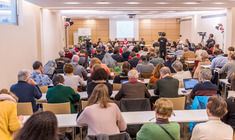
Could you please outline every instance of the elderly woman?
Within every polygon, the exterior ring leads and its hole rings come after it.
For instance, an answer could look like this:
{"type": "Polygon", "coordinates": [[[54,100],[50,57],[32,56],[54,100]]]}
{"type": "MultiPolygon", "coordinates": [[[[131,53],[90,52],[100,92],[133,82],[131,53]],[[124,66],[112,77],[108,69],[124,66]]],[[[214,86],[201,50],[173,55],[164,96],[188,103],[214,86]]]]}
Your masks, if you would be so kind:
{"type": "Polygon", "coordinates": [[[171,140],[175,139],[176,140],[180,140],[180,127],[178,123],[174,122],[169,122],[168,118],[170,117],[173,112],[173,104],[170,100],[161,98],[157,100],[155,104],[155,113],[156,123],[154,123],[144,124],[137,134],[137,139],[140,140],[157,140],[155,139],[164,140],[171,140]]]}
{"type": "Polygon", "coordinates": [[[199,80],[203,83],[198,83],[193,89],[190,95],[193,100],[195,96],[208,96],[217,95],[218,86],[214,84],[210,81],[212,77],[212,74],[210,69],[203,69],[200,71],[200,75],[199,80]]]}
{"type": "Polygon", "coordinates": [[[78,126],[88,126],[88,135],[106,134],[110,135],[113,134],[117,134],[125,130],[127,126],[125,121],[117,105],[110,100],[107,86],[104,84],[98,84],[94,89],[91,96],[88,101],[88,105],[87,106],[78,118],[77,121],[78,126]]]}
{"type": "Polygon", "coordinates": [[[211,63],[209,59],[209,56],[207,52],[202,52],[201,55],[201,59],[196,68],[194,73],[193,78],[199,78],[199,73],[201,69],[201,65],[211,65],[211,63]]]}
{"type": "Polygon", "coordinates": [[[0,133],[1,139],[6,140],[12,140],[12,138],[13,132],[18,131],[16,130],[20,129],[20,125],[18,121],[17,114],[17,104],[18,98],[12,93],[5,89],[1,89],[3,90],[0,90],[0,108],[1,106],[0,113],[0,133]]]}
{"type": "Polygon", "coordinates": [[[71,87],[65,86],[64,85],[64,77],[61,75],[55,75],[52,80],[53,82],[54,87],[48,89],[46,96],[48,103],[61,103],[70,102],[71,109],[71,113],[76,113],[75,107],[74,107],[73,103],[78,102],[80,98],[80,95],[74,91],[71,87]]]}
{"type": "Polygon", "coordinates": [[[67,86],[71,87],[72,88],[76,88],[80,85],[81,86],[86,86],[86,84],[83,79],[79,76],[77,75],[73,75],[74,68],[72,64],[66,63],[64,66],[63,70],[64,72],[64,85],[67,86]]]}
{"type": "Polygon", "coordinates": [[[197,124],[193,130],[191,140],[232,140],[233,138],[233,131],[232,127],[224,123],[220,120],[227,112],[227,105],[225,101],[222,97],[218,96],[213,96],[208,99],[207,108],[207,112],[209,119],[209,121],[204,123],[197,124]]]}
{"type": "Polygon", "coordinates": [[[183,65],[180,61],[176,60],[172,65],[172,67],[176,72],[176,74],[172,76],[174,78],[179,80],[179,88],[184,88],[183,79],[187,79],[192,78],[192,76],[190,72],[191,71],[183,71],[183,65]]]}

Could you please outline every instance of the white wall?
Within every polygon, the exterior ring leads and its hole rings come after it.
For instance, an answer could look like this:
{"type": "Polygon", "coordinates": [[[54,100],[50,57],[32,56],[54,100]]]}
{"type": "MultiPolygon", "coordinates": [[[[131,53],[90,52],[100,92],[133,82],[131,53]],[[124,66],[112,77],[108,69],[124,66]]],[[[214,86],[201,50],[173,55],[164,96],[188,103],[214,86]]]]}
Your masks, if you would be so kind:
{"type": "Polygon", "coordinates": [[[185,39],[187,39],[192,40],[192,36],[191,38],[192,32],[192,17],[187,17],[182,19],[181,18],[180,25],[180,32],[181,38],[179,38],[183,41],[185,41],[185,39]]]}
{"type": "Polygon", "coordinates": [[[0,79],[0,89],[5,88],[9,89],[11,85],[17,82],[17,74],[19,70],[23,69],[27,69],[32,70],[32,65],[35,60],[39,60],[45,62],[50,59],[53,59],[57,57],[58,50],[63,46],[63,33],[61,33],[62,27],[61,23],[62,19],[58,15],[54,13],[50,13],[49,11],[43,11],[40,17],[41,8],[35,5],[25,1],[22,1],[22,5],[21,10],[22,11],[20,20],[21,24],[19,26],[7,25],[0,25],[0,62],[1,66],[0,79]],[[42,23],[41,18],[45,20],[42,23]]]}
{"type": "MultiPolygon", "coordinates": [[[[226,50],[226,48],[222,48],[223,40],[223,34],[219,31],[215,29],[215,25],[216,27],[219,23],[223,24],[226,33],[226,16],[215,17],[205,18],[201,18],[202,16],[215,15],[221,14],[221,12],[219,13],[214,12],[216,13],[215,14],[209,13],[211,14],[201,14],[195,15],[191,17],[193,19],[190,21],[184,21],[180,23],[181,25],[180,24],[181,29],[180,30],[180,34],[184,36],[180,39],[182,40],[186,38],[190,38],[190,41],[197,44],[198,43],[200,43],[202,38],[198,34],[198,32],[207,32],[207,34],[204,41],[208,40],[208,36],[210,33],[214,34],[214,38],[216,42],[216,43],[220,44],[220,48],[226,50]],[[190,28],[191,26],[191,30],[190,28]]],[[[225,13],[226,12],[222,12],[223,13],[225,13]]]]}

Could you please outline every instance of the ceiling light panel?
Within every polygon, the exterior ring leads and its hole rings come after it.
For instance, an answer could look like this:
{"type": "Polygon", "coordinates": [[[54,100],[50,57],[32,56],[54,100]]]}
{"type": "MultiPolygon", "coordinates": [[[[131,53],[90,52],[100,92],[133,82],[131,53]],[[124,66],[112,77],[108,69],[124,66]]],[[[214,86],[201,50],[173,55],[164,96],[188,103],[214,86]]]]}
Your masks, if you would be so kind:
{"type": "Polygon", "coordinates": [[[94,4],[106,5],[111,4],[111,2],[101,1],[102,2],[97,2],[94,4]]]}
{"type": "Polygon", "coordinates": [[[135,5],[140,4],[139,2],[126,2],[125,4],[135,5]]]}
{"type": "Polygon", "coordinates": [[[64,4],[71,5],[81,4],[79,3],[81,2],[64,2],[64,4]]]}

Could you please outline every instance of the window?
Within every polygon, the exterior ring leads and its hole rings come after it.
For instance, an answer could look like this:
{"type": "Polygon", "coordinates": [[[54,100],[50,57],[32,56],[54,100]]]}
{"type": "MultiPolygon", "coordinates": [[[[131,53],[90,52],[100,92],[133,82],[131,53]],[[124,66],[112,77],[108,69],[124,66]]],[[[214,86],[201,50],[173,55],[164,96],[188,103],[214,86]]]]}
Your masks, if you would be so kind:
{"type": "Polygon", "coordinates": [[[0,24],[16,24],[18,23],[17,20],[18,22],[17,17],[17,0],[0,0],[0,24]]]}

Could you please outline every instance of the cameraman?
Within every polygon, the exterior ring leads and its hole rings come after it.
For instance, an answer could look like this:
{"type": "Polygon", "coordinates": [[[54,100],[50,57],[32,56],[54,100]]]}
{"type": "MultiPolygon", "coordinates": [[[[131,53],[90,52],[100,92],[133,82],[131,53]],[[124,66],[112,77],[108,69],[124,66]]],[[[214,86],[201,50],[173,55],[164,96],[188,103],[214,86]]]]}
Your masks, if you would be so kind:
{"type": "Polygon", "coordinates": [[[165,32],[161,32],[159,33],[160,37],[158,40],[160,48],[159,50],[160,54],[160,57],[164,59],[165,59],[166,53],[166,45],[168,42],[166,38],[165,39],[166,33],[165,32]]]}
{"type": "Polygon", "coordinates": [[[210,33],[209,38],[206,42],[206,46],[209,47],[209,44],[213,44],[214,47],[215,43],[215,40],[213,39],[214,35],[212,33],[211,35],[210,33]]]}

